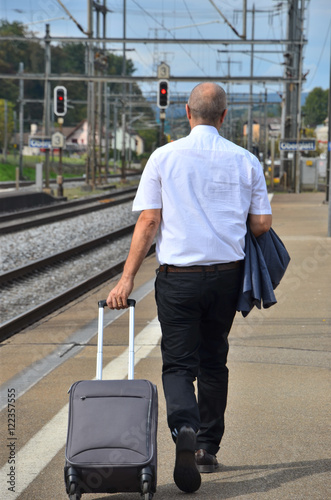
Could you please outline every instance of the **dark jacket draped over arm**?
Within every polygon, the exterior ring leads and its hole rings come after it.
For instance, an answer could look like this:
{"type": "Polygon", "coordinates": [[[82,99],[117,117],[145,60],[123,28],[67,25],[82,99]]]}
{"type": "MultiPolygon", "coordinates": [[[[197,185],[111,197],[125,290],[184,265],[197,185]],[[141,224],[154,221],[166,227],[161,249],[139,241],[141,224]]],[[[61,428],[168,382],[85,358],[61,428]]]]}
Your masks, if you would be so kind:
{"type": "Polygon", "coordinates": [[[256,238],[252,233],[247,224],[247,233],[245,239],[245,254],[242,286],[238,301],[237,310],[242,312],[242,316],[246,317],[254,306],[261,308],[261,302],[265,309],[273,305],[278,302],[277,301],[273,290],[278,286],[285,272],[290,261],[290,257],[283,243],[272,228],[270,230],[256,238]]]}

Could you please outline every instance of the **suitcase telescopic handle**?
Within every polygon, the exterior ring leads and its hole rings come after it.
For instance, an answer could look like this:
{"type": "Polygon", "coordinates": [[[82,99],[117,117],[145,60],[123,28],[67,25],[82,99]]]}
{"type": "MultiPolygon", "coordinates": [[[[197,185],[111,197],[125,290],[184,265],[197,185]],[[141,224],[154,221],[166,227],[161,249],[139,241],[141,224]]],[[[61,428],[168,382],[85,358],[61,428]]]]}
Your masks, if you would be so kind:
{"type": "MultiPolygon", "coordinates": [[[[102,380],[103,353],[103,341],[104,319],[104,308],[107,304],[106,300],[99,300],[98,303],[99,310],[98,323],[98,340],[97,355],[96,380],[102,380]]],[[[129,351],[128,374],[128,379],[133,381],[134,377],[134,313],[136,302],[134,299],[127,299],[127,302],[130,309],[129,330],[129,351]]]]}
{"type": "MultiPolygon", "coordinates": [[[[103,308],[106,307],[107,303],[106,300],[100,300],[98,303],[99,308],[103,308]]],[[[137,302],[133,299],[127,299],[128,306],[131,307],[131,306],[135,307],[136,303],[137,302]]]]}

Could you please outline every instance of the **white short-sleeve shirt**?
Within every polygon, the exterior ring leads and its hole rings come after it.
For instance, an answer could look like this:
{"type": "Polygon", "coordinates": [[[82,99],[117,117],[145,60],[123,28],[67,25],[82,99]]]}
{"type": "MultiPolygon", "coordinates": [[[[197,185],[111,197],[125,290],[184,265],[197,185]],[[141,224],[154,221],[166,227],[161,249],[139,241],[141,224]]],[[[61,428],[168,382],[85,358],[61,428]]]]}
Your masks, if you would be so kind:
{"type": "Polygon", "coordinates": [[[248,214],[271,214],[264,175],[261,165],[255,156],[244,149],[221,137],[215,127],[204,125],[195,126],[188,136],[157,149],[151,156],[144,170],[133,205],[133,211],[140,211],[148,209],[162,209],[162,218],[156,241],[156,255],[160,264],[170,264],[178,266],[201,265],[209,265],[240,260],[244,258],[244,243],[246,231],[246,222],[248,214]]]}

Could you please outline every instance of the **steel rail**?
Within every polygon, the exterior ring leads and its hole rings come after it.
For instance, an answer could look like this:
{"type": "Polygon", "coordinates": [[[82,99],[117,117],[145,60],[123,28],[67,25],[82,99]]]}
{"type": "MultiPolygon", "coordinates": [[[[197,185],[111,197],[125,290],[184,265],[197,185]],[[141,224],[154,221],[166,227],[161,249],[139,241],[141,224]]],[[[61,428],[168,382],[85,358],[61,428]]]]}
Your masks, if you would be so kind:
{"type": "MultiPolygon", "coordinates": [[[[17,184],[16,181],[3,181],[1,182],[0,183],[0,188],[3,189],[16,188],[17,184]]],[[[80,182],[85,183],[85,178],[81,177],[73,177],[71,178],[63,178],[63,182],[80,182]]],[[[35,181],[19,180],[19,187],[33,186],[37,183],[35,181]]],[[[31,100],[24,100],[23,98],[23,102],[31,102],[38,103],[36,102],[44,103],[44,100],[37,100],[39,99],[31,100]]],[[[58,180],[54,179],[50,179],[50,183],[52,184],[56,184],[58,180]]]]}
{"type": "Polygon", "coordinates": [[[94,239],[90,240],[66,250],[32,262],[28,264],[4,273],[0,274],[0,285],[4,285],[16,279],[22,278],[36,271],[39,271],[49,266],[54,264],[84,253],[96,247],[99,247],[104,244],[115,240],[132,233],[135,226],[135,224],[131,224],[120,229],[94,239]]]}
{"type": "Polygon", "coordinates": [[[94,202],[105,200],[136,192],[137,188],[133,186],[133,188],[126,189],[118,191],[110,192],[105,194],[88,197],[70,201],[63,201],[61,202],[55,201],[54,204],[38,207],[32,208],[25,210],[8,213],[1,215],[0,213],[0,226],[1,228],[1,223],[5,222],[19,219],[23,219],[29,217],[40,214],[69,209],[83,205],[91,204],[94,202]]]}
{"type": "Polygon", "coordinates": [[[120,273],[122,271],[125,261],[122,261],[114,266],[88,279],[76,286],[35,307],[20,315],[0,325],[0,342],[10,337],[21,330],[26,328],[70,302],[109,279],[120,273]]]}
{"type": "MultiPolygon", "coordinates": [[[[110,279],[121,273],[124,266],[125,260],[119,262],[115,265],[102,272],[97,274],[72,288],[39,305],[16,317],[0,325],[0,342],[12,336],[16,333],[27,328],[51,313],[69,303],[110,279]]],[[[149,255],[155,251],[155,244],[153,244],[147,255],[149,255]]]]}
{"type": "MultiPolygon", "coordinates": [[[[86,185],[86,177],[63,177],[63,183],[65,184],[71,182],[80,182],[86,185]]],[[[10,188],[15,188],[17,184],[15,181],[4,181],[0,183],[0,187],[5,189],[10,188]]],[[[25,103],[44,103],[44,98],[43,100],[37,99],[23,99],[22,102],[25,103]]],[[[19,186],[31,186],[37,183],[34,181],[25,181],[19,180],[19,186]]],[[[142,173],[139,171],[135,172],[126,172],[126,177],[138,176],[142,173]]],[[[109,179],[119,179],[121,176],[120,172],[119,174],[110,174],[106,177],[109,179]]],[[[50,184],[57,184],[57,179],[50,179],[50,184]]],[[[70,100],[70,102],[74,102],[87,103],[87,101],[80,101],[70,100]]],[[[66,164],[69,166],[71,166],[70,164],[66,164]]],[[[65,162],[63,165],[66,165],[65,162]]],[[[102,186],[99,187],[102,188],[102,186]]]]}
{"type": "Polygon", "coordinates": [[[26,328],[46,316],[92,289],[108,279],[110,279],[121,272],[124,265],[124,260],[108,270],[98,274],[74,287],[37,306],[18,316],[0,325],[0,342],[10,337],[21,330],[26,328]]]}
{"type": "MultiPolygon", "coordinates": [[[[4,223],[0,228],[0,235],[10,234],[16,232],[30,228],[51,223],[85,214],[104,209],[121,204],[134,200],[134,194],[120,198],[103,203],[81,207],[74,210],[70,208],[62,213],[58,213],[24,221],[20,221],[16,224],[4,223]]],[[[106,199],[110,197],[109,196],[104,198],[106,199]]]]}

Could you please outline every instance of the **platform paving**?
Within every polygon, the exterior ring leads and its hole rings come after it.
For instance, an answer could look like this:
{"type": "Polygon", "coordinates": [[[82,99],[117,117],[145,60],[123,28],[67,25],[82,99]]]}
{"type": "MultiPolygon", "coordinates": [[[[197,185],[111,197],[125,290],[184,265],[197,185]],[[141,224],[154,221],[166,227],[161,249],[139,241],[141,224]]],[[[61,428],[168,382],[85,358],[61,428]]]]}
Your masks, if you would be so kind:
{"type": "MultiPolygon", "coordinates": [[[[261,310],[254,309],[245,320],[238,312],[231,332],[229,360],[230,381],[225,433],[218,456],[221,465],[217,473],[204,475],[201,489],[195,495],[184,495],[187,499],[200,497],[210,500],[228,499],[271,500],[326,500],[331,498],[331,351],[331,238],[327,238],[327,219],[328,207],[323,202],[323,193],[303,193],[299,194],[276,194],[272,200],[273,228],[282,239],[291,256],[291,262],[283,280],[276,291],[278,303],[269,309],[261,310]]],[[[160,451],[161,484],[156,495],[160,500],[182,496],[171,483],[173,449],[161,416],[160,451]]]]}
{"type": "MultiPolygon", "coordinates": [[[[199,498],[210,500],[236,499],[245,500],[325,500],[331,499],[331,432],[330,425],[331,380],[330,376],[331,356],[331,238],[327,237],[328,206],[323,203],[323,193],[304,193],[299,194],[276,194],[272,199],[273,227],[286,246],[291,256],[291,262],[285,276],[276,291],[277,304],[269,309],[254,310],[244,319],[238,312],[231,332],[229,357],[230,381],[225,433],[218,456],[220,466],[217,472],[203,475],[201,489],[194,494],[185,494],[178,490],[172,479],[175,449],[167,427],[161,379],[161,361],[159,344],[149,350],[149,354],[136,365],[135,377],[151,379],[159,387],[158,486],[154,500],[182,499],[191,500],[199,498]]],[[[95,373],[95,337],[88,345],[53,371],[20,398],[20,432],[22,445],[31,441],[40,427],[56,416],[67,400],[66,388],[83,373],[92,378],[95,373]],[[40,411],[40,415],[30,408],[31,400],[40,411]]],[[[67,337],[95,316],[96,300],[106,297],[112,281],[41,324],[35,329],[17,335],[5,343],[3,353],[19,352],[18,366],[8,366],[8,379],[17,375],[20,370],[40,357],[35,351],[28,351],[28,343],[42,346],[43,335],[51,333],[54,340],[65,345],[67,337]]],[[[58,500],[66,499],[62,478],[64,451],[63,446],[17,498],[24,500],[50,498],[58,500]]],[[[106,330],[105,364],[124,352],[122,332],[127,328],[126,317],[122,316],[106,330]]],[[[150,291],[136,304],[137,334],[156,317],[156,310],[152,287],[150,291]]],[[[156,264],[154,256],[146,259],[137,277],[133,297],[154,275],[156,264]]],[[[138,494],[83,495],[82,499],[132,500],[140,498],[138,494]]],[[[55,428],[53,438],[63,439],[63,428],[57,436],[55,428]]],[[[53,346],[47,344],[41,348],[48,354],[53,346]]],[[[26,468],[22,462],[19,467],[26,468]]]]}

